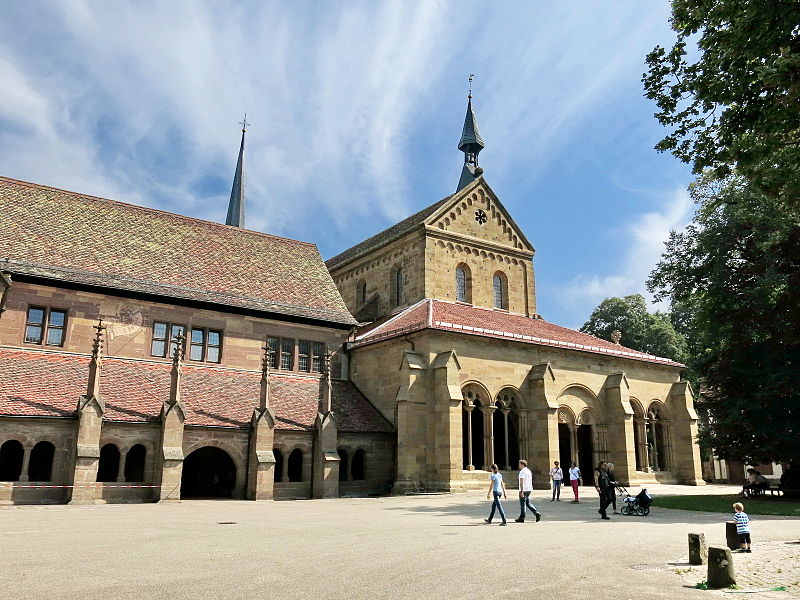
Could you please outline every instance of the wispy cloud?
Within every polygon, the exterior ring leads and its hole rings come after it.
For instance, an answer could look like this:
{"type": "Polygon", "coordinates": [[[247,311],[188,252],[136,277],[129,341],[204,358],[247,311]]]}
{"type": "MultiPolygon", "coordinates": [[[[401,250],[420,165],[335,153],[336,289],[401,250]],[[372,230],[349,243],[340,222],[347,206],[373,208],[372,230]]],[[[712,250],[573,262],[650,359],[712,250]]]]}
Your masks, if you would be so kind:
{"type": "Polygon", "coordinates": [[[694,212],[694,206],[687,191],[678,189],[662,200],[660,210],[640,214],[630,219],[628,224],[608,234],[623,240],[623,254],[617,268],[604,275],[580,273],[567,284],[558,288],[558,297],[577,315],[584,315],[583,321],[570,324],[575,327],[580,326],[593,309],[605,298],[639,293],[652,300],[646,289],[646,282],[650,273],[658,262],[665,249],[664,243],[672,230],[682,231],[689,224],[694,212]]]}

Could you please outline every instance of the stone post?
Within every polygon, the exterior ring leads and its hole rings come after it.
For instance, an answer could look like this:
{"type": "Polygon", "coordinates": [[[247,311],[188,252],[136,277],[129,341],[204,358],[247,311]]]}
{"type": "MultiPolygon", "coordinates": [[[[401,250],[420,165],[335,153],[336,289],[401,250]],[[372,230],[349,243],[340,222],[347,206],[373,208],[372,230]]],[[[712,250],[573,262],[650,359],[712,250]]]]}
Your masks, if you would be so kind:
{"type": "Polygon", "coordinates": [[[505,456],[504,454],[505,464],[501,467],[505,470],[509,470],[512,468],[509,463],[510,462],[509,455],[509,421],[510,407],[504,404],[501,410],[503,416],[504,422],[504,442],[505,456]]]}
{"type": "Polygon", "coordinates": [[[664,432],[675,439],[670,445],[675,451],[671,458],[673,462],[671,468],[679,479],[679,483],[693,485],[705,485],[702,475],[702,470],[697,437],[698,432],[697,423],[697,416],[694,406],[694,395],[688,382],[683,381],[673,383],[667,402],[667,407],[671,421],[670,427],[664,432]]]}
{"type": "Polygon", "coordinates": [[[73,486],[67,494],[69,503],[76,504],[92,503],[96,498],[98,493],[96,480],[100,453],[99,443],[102,426],[102,419],[104,412],[104,402],[100,396],[100,382],[103,358],[103,333],[106,329],[101,319],[94,327],[96,331],[89,367],[89,375],[86,394],[80,397],[77,408],[78,418],[78,428],[74,453],[73,466],[70,482],[73,486]]]}
{"type": "Polygon", "coordinates": [[[708,557],[708,550],[703,533],[689,533],[688,536],[689,558],[689,563],[692,565],[699,565],[706,564],[708,557]]]}
{"type": "Polygon", "coordinates": [[[323,376],[321,382],[321,390],[318,415],[315,422],[316,436],[314,446],[313,465],[312,498],[334,498],[339,496],[339,467],[340,459],[337,451],[338,439],[338,425],[332,409],[332,385],[330,369],[332,352],[327,350],[323,360],[323,376]]]}
{"type": "Polygon", "coordinates": [[[392,492],[401,494],[419,490],[426,475],[422,470],[428,450],[427,445],[427,433],[425,425],[428,392],[427,385],[428,366],[422,355],[411,351],[404,351],[400,367],[400,384],[396,396],[397,460],[397,474],[392,492]]]}
{"type": "Polygon", "coordinates": [[[634,412],[630,404],[629,385],[625,373],[620,372],[608,375],[603,389],[605,396],[606,411],[608,426],[604,442],[607,443],[608,456],[599,457],[614,463],[617,481],[627,486],[635,476],[636,468],[636,451],[634,437],[634,412]]]}
{"type": "MultiPolygon", "coordinates": [[[[432,460],[433,472],[432,483],[433,487],[447,491],[464,491],[466,487],[461,475],[463,446],[462,431],[462,413],[463,397],[459,380],[460,364],[454,349],[437,353],[431,364],[433,391],[433,428],[434,434],[432,460]]],[[[473,444],[484,443],[484,440],[473,440],[473,444]]]]}
{"type": "Polygon", "coordinates": [[[727,548],[711,546],[708,551],[708,564],[707,581],[708,587],[713,589],[726,588],[736,584],[733,561],[731,551],[727,548]]]}
{"type": "Polygon", "coordinates": [[[736,523],[735,521],[726,521],[726,545],[732,550],[737,550],[740,546],[736,523]]]}
{"type": "Polygon", "coordinates": [[[171,373],[170,396],[163,404],[160,416],[162,427],[160,449],[156,469],[157,491],[157,499],[163,502],[180,501],[183,458],[183,439],[185,415],[185,408],[181,398],[181,388],[182,362],[185,349],[185,338],[181,333],[176,340],[171,373]]]}
{"type": "Polygon", "coordinates": [[[249,447],[247,487],[247,498],[253,500],[269,500],[273,498],[275,457],[273,451],[275,419],[274,411],[269,407],[269,385],[270,365],[272,351],[268,344],[263,348],[262,371],[260,386],[259,405],[254,409],[251,421],[249,447]]]}
{"type": "Polygon", "coordinates": [[[549,469],[551,464],[559,458],[558,418],[557,413],[558,406],[556,398],[555,376],[549,363],[543,363],[532,367],[528,377],[528,401],[533,419],[531,441],[529,448],[530,455],[522,457],[528,461],[528,465],[534,476],[534,486],[538,489],[549,489],[549,469]]]}

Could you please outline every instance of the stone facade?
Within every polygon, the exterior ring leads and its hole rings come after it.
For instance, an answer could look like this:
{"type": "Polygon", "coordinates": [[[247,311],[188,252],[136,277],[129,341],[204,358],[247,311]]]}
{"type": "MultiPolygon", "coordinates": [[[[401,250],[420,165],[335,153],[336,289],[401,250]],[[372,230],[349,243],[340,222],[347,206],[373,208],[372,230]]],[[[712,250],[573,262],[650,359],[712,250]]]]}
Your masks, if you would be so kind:
{"type": "Polygon", "coordinates": [[[370,247],[357,247],[327,262],[349,308],[358,316],[357,280],[383,298],[390,285],[391,272],[370,265],[389,265],[384,256],[404,257],[403,267],[415,282],[424,281],[424,291],[417,288],[401,310],[379,303],[383,325],[366,325],[348,346],[351,379],[397,429],[397,490],[433,489],[455,491],[485,483],[487,466],[496,461],[501,468],[515,468],[519,457],[528,459],[538,487],[548,487],[548,471],[554,460],[578,463],[590,485],[593,466],[604,459],[615,463],[617,480],[626,484],[673,483],[702,484],[692,392],[680,377],[681,365],[639,353],[562,328],[555,329],[587,340],[559,341],[524,334],[544,323],[536,313],[533,248],[481,177],[400,230],[403,235],[380,245],[381,234],[370,247]],[[439,323],[433,313],[435,303],[422,297],[459,305],[479,322],[496,314],[516,314],[523,327],[511,333],[487,329],[488,336],[477,334],[477,327],[452,322],[439,323]],[[506,304],[497,302],[495,277],[500,272],[507,287],[506,304]],[[466,287],[457,280],[457,267],[464,268],[466,287]],[[424,247],[424,258],[409,249],[424,247]],[[455,331],[436,331],[437,326],[455,331]]]}

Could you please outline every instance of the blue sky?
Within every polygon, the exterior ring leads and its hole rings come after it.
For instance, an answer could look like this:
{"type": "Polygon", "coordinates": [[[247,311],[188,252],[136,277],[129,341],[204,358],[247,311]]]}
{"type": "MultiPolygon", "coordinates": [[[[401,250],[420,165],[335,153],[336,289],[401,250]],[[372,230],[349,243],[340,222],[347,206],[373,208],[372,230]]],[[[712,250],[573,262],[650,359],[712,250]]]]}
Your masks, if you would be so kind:
{"type": "Polygon", "coordinates": [[[652,149],[664,132],[653,117],[654,105],[641,95],[645,56],[652,47],[671,43],[668,2],[420,2],[90,2],[62,0],[55,2],[4,2],[0,34],[0,174],[224,222],[239,142],[239,122],[244,111],[253,125],[247,135],[247,227],[317,243],[325,259],[454,191],[464,157],[456,148],[464,118],[467,74],[475,72],[474,103],[486,147],[480,156],[486,178],[535,247],[539,311],[549,321],[578,328],[604,297],[641,292],[671,228],[684,228],[693,209],[685,190],[691,179],[688,167],[652,149]]]}

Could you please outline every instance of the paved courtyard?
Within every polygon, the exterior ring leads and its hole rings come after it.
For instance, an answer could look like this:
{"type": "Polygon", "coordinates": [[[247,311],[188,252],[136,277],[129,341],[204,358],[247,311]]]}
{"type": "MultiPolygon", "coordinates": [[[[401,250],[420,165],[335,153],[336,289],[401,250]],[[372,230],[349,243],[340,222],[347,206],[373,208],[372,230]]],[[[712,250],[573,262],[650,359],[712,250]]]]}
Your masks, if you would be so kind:
{"type": "MultiPolygon", "coordinates": [[[[546,491],[533,492],[544,520],[502,527],[482,524],[490,506],[481,492],[469,494],[255,503],[243,501],[188,501],[177,504],[66,506],[8,506],[0,508],[0,586],[7,599],[68,599],[237,598],[333,599],[506,598],[512,597],[617,599],[722,597],[730,594],[696,590],[688,586],[705,578],[704,568],[683,574],[688,531],[704,531],[709,544],[724,545],[724,515],[657,509],[648,517],[615,517],[610,521],[598,520],[596,496],[587,487],[585,504],[551,503],[546,491]]],[[[789,592],[772,592],[785,599],[800,595],[798,566],[781,565],[797,555],[799,546],[785,543],[800,539],[800,519],[754,516],[753,521],[754,554],[735,557],[737,568],[764,571],[748,580],[753,586],[791,585],[789,592]]],[[[655,494],[705,492],[709,489],[664,486],[650,489],[655,494]]],[[[505,505],[510,517],[516,515],[517,504],[513,491],[505,505]]],[[[713,486],[720,493],[730,493],[731,487],[713,486]]]]}

